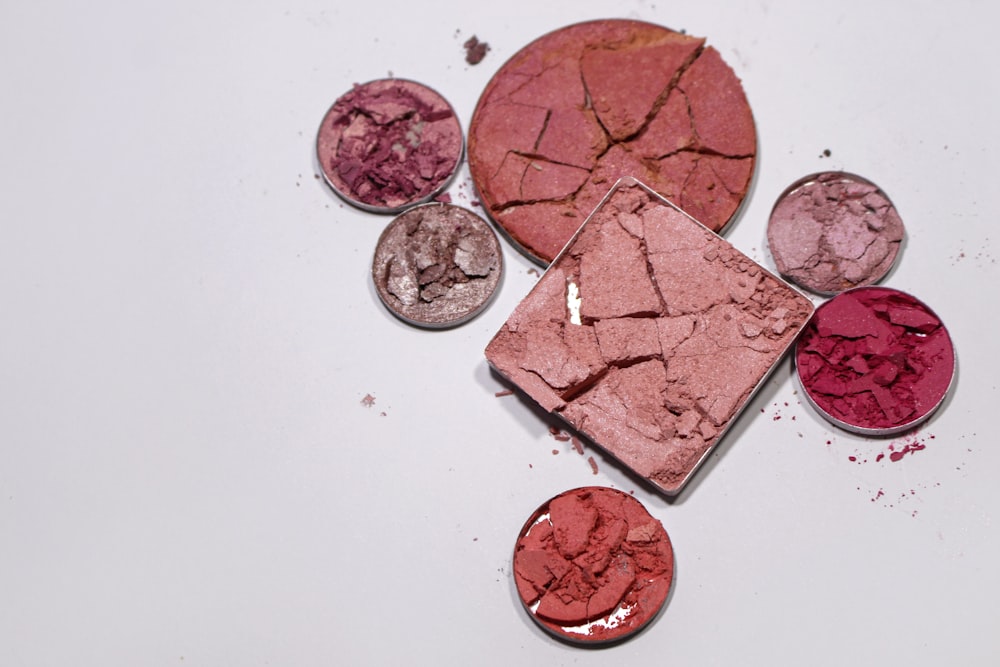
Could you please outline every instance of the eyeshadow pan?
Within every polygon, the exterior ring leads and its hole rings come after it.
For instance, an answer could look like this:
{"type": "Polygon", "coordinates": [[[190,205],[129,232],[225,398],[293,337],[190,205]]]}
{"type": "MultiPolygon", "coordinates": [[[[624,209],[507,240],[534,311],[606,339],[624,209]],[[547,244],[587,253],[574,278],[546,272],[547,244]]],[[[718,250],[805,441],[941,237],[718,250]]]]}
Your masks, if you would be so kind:
{"type": "Polygon", "coordinates": [[[621,179],[602,202],[486,347],[486,357],[495,369],[543,407],[561,418],[665,493],[678,493],[791,345],[813,311],[812,302],[715,234],[635,179],[621,179]]]}
{"type": "Polygon", "coordinates": [[[325,180],[338,195],[351,204],[371,212],[396,213],[409,206],[429,200],[445,188],[457,169],[463,150],[462,130],[452,107],[441,95],[424,85],[404,79],[381,79],[357,85],[338,99],[327,112],[318,131],[316,143],[317,157],[325,180]]]}
{"type": "Polygon", "coordinates": [[[380,235],[372,263],[372,278],[378,295],[386,307],[401,319],[411,324],[431,328],[445,328],[463,323],[479,314],[490,302],[502,276],[503,264],[499,241],[487,222],[469,210],[446,203],[431,203],[413,207],[396,217],[380,235]]]}
{"type": "Polygon", "coordinates": [[[811,405],[830,422],[847,430],[867,435],[891,435],[911,429],[927,419],[943,402],[954,379],[956,362],[952,341],[940,318],[925,304],[909,294],[891,288],[868,286],[845,292],[820,305],[796,345],[796,368],[800,383],[811,405]]]}
{"type": "Polygon", "coordinates": [[[639,501],[626,493],[606,487],[585,487],[565,492],[547,501],[533,513],[520,532],[513,556],[513,574],[518,593],[524,607],[539,625],[560,639],[583,644],[599,644],[623,640],[644,628],[657,616],[667,599],[673,578],[674,560],[670,538],[660,522],[651,516],[639,501]]]}
{"type": "Polygon", "coordinates": [[[756,134],[752,114],[740,81],[714,48],[705,45],[705,40],[649,23],[629,20],[599,20],[572,25],[544,35],[515,54],[497,72],[483,91],[469,125],[468,154],[470,173],[487,213],[523,253],[545,265],[553,259],[609,189],[621,177],[634,176],[671,200],[714,231],[721,231],[736,213],[747,192],[755,164],[756,134]]]}
{"type": "Polygon", "coordinates": [[[780,274],[800,286],[822,295],[833,295],[851,288],[876,283],[886,275],[894,263],[904,236],[903,223],[894,205],[879,187],[863,177],[844,172],[822,172],[805,177],[789,186],[776,202],[769,220],[767,234],[769,249],[780,274]]]}

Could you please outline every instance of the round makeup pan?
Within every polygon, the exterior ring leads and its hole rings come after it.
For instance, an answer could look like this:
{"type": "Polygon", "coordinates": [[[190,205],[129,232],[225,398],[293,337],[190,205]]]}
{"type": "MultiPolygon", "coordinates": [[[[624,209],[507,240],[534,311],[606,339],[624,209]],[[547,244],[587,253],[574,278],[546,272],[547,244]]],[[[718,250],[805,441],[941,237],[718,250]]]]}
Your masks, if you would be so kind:
{"type": "Polygon", "coordinates": [[[402,79],[381,79],[357,85],[338,99],[327,112],[318,130],[316,142],[317,158],[325,181],[345,201],[364,210],[379,213],[397,213],[410,206],[430,200],[444,189],[454,176],[463,154],[463,138],[461,126],[451,105],[437,92],[419,83],[402,79]]]}
{"type": "Polygon", "coordinates": [[[480,97],[469,127],[468,156],[470,172],[486,212],[520,250],[543,265],[549,264],[620,177],[636,177],[716,233],[721,231],[734,217],[746,195],[754,169],[757,144],[753,115],[739,80],[715,49],[702,39],[645,22],[614,19],[575,24],[544,35],[517,52],[495,74],[480,97]]]}
{"type": "Polygon", "coordinates": [[[780,274],[796,284],[817,294],[830,296],[852,288],[877,283],[890,271],[897,257],[904,235],[903,223],[893,203],[879,187],[865,178],[845,172],[823,172],[807,176],[790,185],[778,199],[770,216],[767,231],[769,249],[780,274]]]}
{"type": "Polygon", "coordinates": [[[464,323],[483,311],[492,299],[502,276],[503,266],[500,244],[489,224],[471,211],[458,206],[442,203],[430,203],[410,208],[392,220],[380,236],[373,259],[371,275],[377,294],[387,308],[399,318],[413,325],[429,328],[446,328],[464,323]]]}
{"type": "Polygon", "coordinates": [[[955,377],[956,359],[952,341],[940,318],[925,304],[906,293],[891,288],[868,286],[847,291],[829,300],[818,308],[797,342],[795,356],[798,379],[810,404],[827,420],[843,429],[864,435],[887,436],[910,430],[924,421],[943,403],[955,377]]]}
{"type": "Polygon", "coordinates": [[[562,493],[546,502],[533,513],[520,532],[513,556],[514,581],[524,608],[536,623],[558,638],[575,644],[598,645],[624,640],[646,627],[660,612],[668,596],[673,578],[674,562],[671,542],[661,523],[649,514],[640,502],[628,494],[607,487],[584,487],[562,493]]]}

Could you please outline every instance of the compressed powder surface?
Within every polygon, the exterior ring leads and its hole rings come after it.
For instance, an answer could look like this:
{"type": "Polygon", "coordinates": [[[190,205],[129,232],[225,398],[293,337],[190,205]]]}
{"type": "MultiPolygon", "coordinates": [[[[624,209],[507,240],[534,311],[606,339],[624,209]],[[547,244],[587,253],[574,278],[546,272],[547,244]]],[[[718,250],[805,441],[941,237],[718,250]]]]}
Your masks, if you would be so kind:
{"type": "Polygon", "coordinates": [[[521,600],[537,622],[556,636],[582,642],[614,641],[638,631],[656,616],[668,596],[673,576],[673,554],[669,538],[661,523],[650,515],[638,500],[625,493],[605,487],[585,487],[563,493],[547,502],[534,513],[522,530],[516,545],[513,560],[514,579],[521,600]]]}
{"type": "Polygon", "coordinates": [[[547,34],[522,49],[503,65],[482,93],[470,124],[468,157],[470,172],[486,211],[525,253],[544,264],[552,260],[616,180],[627,175],[640,179],[716,232],[731,220],[747,193],[755,163],[756,135],[752,114],[738,78],[715,50],[699,39],[652,24],[627,20],[603,20],[572,25],[547,34]]]}
{"type": "Polygon", "coordinates": [[[800,381],[810,401],[835,423],[853,430],[893,433],[913,427],[928,417],[942,402],[952,382],[955,368],[955,355],[951,338],[939,318],[924,304],[906,293],[884,287],[864,287],[842,293],[819,307],[796,346],[796,366],[800,381]]]}
{"type": "Polygon", "coordinates": [[[799,285],[820,294],[836,294],[851,288],[875,283],[886,275],[896,259],[904,234],[903,223],[894,205],[876,185],[861,177],[843,172],[825,172],[806,177],[789,187],[779,198],[770,216],[767,234],[769,247],[779,273],[799,285]]]}
{"type": "Polygon", "coordinates": [[[409,323],[432,328],[440,328],[461,324],[482,311],[493,297],[502,275],[502,255],[499,242],[488,223],[467,209],[444,203],[432,203],[413,207],[396,217],[381,234],[373,257],[372,276],[379,297],[392,312],[409,323]]]}
{"type": "Polygon", "coordinates": [[[600,205],[487,346],[485,355],[493,367],[546,409],[560,417],[666,493],[677,493],[794,340],[813,312],[812,302],[716,235],[633,179],[623,179],[600,205]]]}
{"type": "Polygon", "coordinates": [[[317,158],[326,181],[339,195],[352,204],[374,211],[397,212],[407,206],[427,200],[443,188],[452,177],[462,156],[463,142],[461,127],[453,110],[446,100],[433,90],[415,82],[399,79],[383,79],[357,85],[338,99],[325,115],[317,135],[317,158]]]}

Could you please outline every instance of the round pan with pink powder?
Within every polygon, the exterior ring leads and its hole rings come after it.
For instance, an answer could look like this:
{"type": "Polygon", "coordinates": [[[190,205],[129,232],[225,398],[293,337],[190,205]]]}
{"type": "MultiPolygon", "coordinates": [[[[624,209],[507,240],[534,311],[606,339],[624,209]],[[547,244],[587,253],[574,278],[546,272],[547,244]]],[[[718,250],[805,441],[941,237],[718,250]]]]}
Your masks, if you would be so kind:
{"type": "Polygon", "coordinates": [[[520,250],[543,265],[550,263],[619,178],[632,176],[650,186],[713,231],[720,232],[735,216],[750,187],[757,147],[754,119],[739,79],[714,48],[704,40],[649,23],[629,20],[599,20],[572,25],[547,34],[521,49],[498,70],[481,95],[469,126],[468,149],[469,170],[486,212],[520,250]]]}
{"type": "Polygon", "coordinates": [[[822,172],[802,178],[787,188],[778,199],[770,216],[767,231],[769,249],[780,274],[800,286],[820,295],[834,295],[851,288],[873,284],[885,277],[895,262],[904,237],[904,226],[895,206],[879,187],[865,178],[845,172],[822,172]]]}

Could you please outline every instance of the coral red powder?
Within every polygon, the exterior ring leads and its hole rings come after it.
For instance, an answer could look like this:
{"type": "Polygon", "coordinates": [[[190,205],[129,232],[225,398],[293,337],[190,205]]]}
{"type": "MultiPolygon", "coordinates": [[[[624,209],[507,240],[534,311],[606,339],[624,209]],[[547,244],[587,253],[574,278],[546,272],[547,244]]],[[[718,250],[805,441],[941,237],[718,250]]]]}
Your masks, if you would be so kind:
{"type": "Polygon", "coordinates": [[[513,558],[514,578],[518,593],[526,609],[541,626],[562,639],[588,643],[620,640],[637,632],[654,618],[667,599],[673,576],[673,553],[669,538],[661,523],[650,515],[638,500],[620,491],[603,487],[585,487],[563,493],[541,506],[524,525],[517,542],[513,558]]]}
{"type": "Polygon", "coordinates": [[[909,429],[926,419],[942,402],[952,382],[955,368],[955,354],[950,336],[938,317],[922,302],[903,292],[883,287],[864,287],[845,292],[821,305],[798,341],[796,357],[798,375],[807,396],[815,407],[832,422],[849,430],[866,434],[887,435],[909,429]]]}

